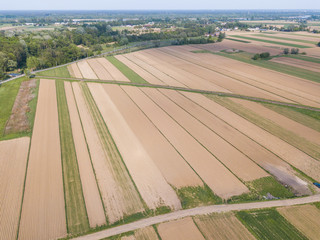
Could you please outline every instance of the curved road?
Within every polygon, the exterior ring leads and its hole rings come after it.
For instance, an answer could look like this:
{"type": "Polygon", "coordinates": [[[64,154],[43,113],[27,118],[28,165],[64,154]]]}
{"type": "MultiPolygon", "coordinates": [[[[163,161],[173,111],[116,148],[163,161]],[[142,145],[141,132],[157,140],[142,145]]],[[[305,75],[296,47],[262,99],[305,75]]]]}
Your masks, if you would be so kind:
{"type": "Polygon", "coordinates": [[[170,213],[148,218],[136,221],[131,223],[108,229],[84,236],[73,239],[80,240],[97,240],[112,236],[130,231],[136,230],[145,227],[164,222],[174,220],[185,217],[212,213],[217,212],[223,212],[255,209],[275,207],[287,206],[317,202],[320,201],[320,194],[316,195],[300,198],[281,200],[248,203],[236,204],[232,204],[214,205],[194,208],[192,209],[182,210],[170,213]]]}

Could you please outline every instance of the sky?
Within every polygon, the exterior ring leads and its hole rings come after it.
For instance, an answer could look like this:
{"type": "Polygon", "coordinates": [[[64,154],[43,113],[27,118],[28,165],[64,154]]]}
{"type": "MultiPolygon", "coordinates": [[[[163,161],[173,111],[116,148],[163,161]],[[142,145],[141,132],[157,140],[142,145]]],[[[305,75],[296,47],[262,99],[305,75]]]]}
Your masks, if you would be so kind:
{"type": "Polygon", "coordinates": [[[180,9],[185,10],[204,10],[227,9],[320,9],[320,0],[240,0],[157,0],[159,1],[153,0],[2,0],[0,6],[0,10],[176,10],[180,9]]]}

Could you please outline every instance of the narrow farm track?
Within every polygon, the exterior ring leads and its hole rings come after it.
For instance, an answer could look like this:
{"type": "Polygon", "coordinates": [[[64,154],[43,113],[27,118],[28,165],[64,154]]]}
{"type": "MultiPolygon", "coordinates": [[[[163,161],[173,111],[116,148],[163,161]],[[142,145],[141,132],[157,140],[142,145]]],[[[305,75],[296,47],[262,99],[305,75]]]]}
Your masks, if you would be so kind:
{"type": "Polygon", "coordinates": [[[170,89],[180,91],[184,91],[197,93],[210,94],[220,96],[237,98],[266,103],[276,104],[279,105],[293,107],[301,109],[305,109],[320,112],[320,108],[313,107],[304,105],[295,104],[287,102],[277,101],[263,98],[253,97],[248,96],[239,94],[228,93],[216,91],[209,91],[205,90],[195,89],[180,87],[162,85],[152,84],[143,84],[128,82],[115,81],[105,80],[93,80],[85,79],[69,78],[65,78],[51,77],[47,76],[44,78],[50,79],[54,79],[73,80],[89,82],[93,81],[94,82],[105,83],[123,85],[128,85],[142,87],[160,88],[165,89],[170,89]]]}
{"type": "Polygon", "coordinates": [[[208,214],[216,212],[224,212],[246,210],[265,208],[276,207],[290,206],[294,205],[311,203],[320,201],[320,194],[311,196],[308,197],[284,200],[280,200],[261,202],[234,204],[213,205],[209,206],[193,208],[192,209],[182,210],[166,214],[148,218],[124,225],[105,230],[84,236],[73,239],[78,240],[96,240],[101,239],[123,233],[136,230],[145,227],[164,222],[179,219],[185,217],[193,216],[197,215],[208,214]]]}

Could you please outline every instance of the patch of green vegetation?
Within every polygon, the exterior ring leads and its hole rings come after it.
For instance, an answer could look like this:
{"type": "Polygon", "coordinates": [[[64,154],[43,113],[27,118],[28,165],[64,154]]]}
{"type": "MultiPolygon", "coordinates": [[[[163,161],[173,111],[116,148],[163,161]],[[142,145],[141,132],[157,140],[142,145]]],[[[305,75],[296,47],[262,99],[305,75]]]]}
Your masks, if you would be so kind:
{"type": "Polygon", "coordinates": [[[168,213],[172,211],[172,209],[170,207],[166,206],[160,206],[159,208],[158,206],[154,212],[155,215],[159,215],[168,213]]]}
{"type": "Polygon", "coordinates": [[[41,76],[58,77],[64,77],[69,78],[71,77],[69,72],[67,66],[61,66],[63,67],[59,67],[57,68],[51,69],[37,73],[36,75],[41,76]]]}
{"type": "Polygon", "coordinates": [[[316,206],[319,210],[320,208],[320,202],[317,202],[313,204],[316,206]]]}
{"type": "Polygon", "coordinates": [[[193,51],[190,52],[194,53],[212,53],[210,51],[206,50],[197,50],[193,51]]]}
{"type": "Polygon", "coordinates": [[[215,54],[226,57],[243,62],[261,67],[280,72],[305,79],[316,82],[320,82],[319,73],[314,72],[304,69],[291,66],[284,64],[277,63],[261,59],[262,60],[252,60],[253,54],[250,54],[245,52],[233,54],[228,54],[221,52],[212,52],[210,53],[215,54]]]}
{"type": "Polygon", "coordinates": [[[60,81],[56,81],[56,86],[58,107],[61,149],[62,166],[65,197],[65,202],[67,225],[67,229],[69,234],[77,234],[88,231],[89,227],[89,221],[87,215],[82,189],[75,148],[73,138],[67,102],[64,86],[64,82],[60,81]]]}
{"type": "Polygon", "coordinates": [[[264,106],[282,115],[302,124],[308,127],[320,132],[320,112],[311,110],[292,107],[279,105],[274,104],[262,103],[264,106]]]}
{"type": "Polygon", "coordinates": [[[318,58],[316,58],[308,56],[297,54],[290,54],[286,55],[281,55],[278,57],[287,57],[301,60],[315,63],[320,63],[320,59],[318,58]]]}
{"type": "Polygon", "coordinates": [[[38,80],[36,80],[36,89],[35,87],[32,91],[33,96],[34,95],[33,99],[30,101],[29,102],[29,106],[30,110],[27,114],[28,119],[30,126],[30,132],[32,132],[36,111],[38,97],[40,81],[38,80]]]}
{"type": "Polygon", "coordinates": [[[239,42],[246,43],[250,43],[252,42],[248,41],[232,38],[228,37],[226,39],[239,42]]]}
{"type": "Polygon", "coordinates": [[[286,40],[291,41],[304,43],[315,44],[317,43],[312,41],[306,40],[298,39],[286,37],[280,37],[273,35],[258,34],[254,34],[254,36],[259,36],[269,38],[282,40],[286,40]]]}
{"type": "Polygon", "coordinates": [[[131,69],[116,58],[113,56],[108,56],[107,59],[108,60],[116,67],[132,82],[136,83],[140,83],[144,84],[145,83],[149,83],[145,80],[139,75],[131,69]]]}
{"type": "Polygon", "coordinates": [[[183,209],[193,208],[199,206],[215,204],[219,204],[222,203],[222,199],[214,194],[210,188],[206,185],[205,184],[202,188],[201,186],[195,187],[184,187],[179,189],[175,189],[177,193],[181,203],[183,209]]]}
{"type": "Polygon", "coordinates": [[[295,239],[300,240],[307,239],[305,236],[274,209],[262,209],[264,210],[245,211],[241,211],[236,213],[237,218],[245,225],[248,229],[257,239],[266,240],[274,239],[281,240],[289,240],[287,239],[293,240],[295,239]]]}
{"type": "Polygon", "coordinates": [[[264,200],[264,196],[265,196],[269,193],[273,196],[279,198],[290,198],[294,197],[294,195],[291,191],[291,190],[286,188],[277,181],[273,176],[269,176],[245,183],[248,188],[249,188],[250,192],[251,193],[245,193],[241,195],[232,197],[227,201],[230,203],[250,202],[253,201],[264,200]]]}
{"type": "Polygon", "coordinates": [[[28,78],[22,77],[6,83],[1,84],[0,87],[0,138],[4,136],[5,129],[6,125],[7,122],[10,117],[12,109],[22,81],[23,82],[24,81],[28,78]]]}
{"type": "Polygon", "coordinates": [[[103,240],[120,240],[124,237],[126,237],[134,235],[134,231],[130,231],[125,233],[124,233],[114,236],[106,238],[100,239],[103,240]]]}
{"type": "Polygon", "coordinates": [[[277,41],[268,40],[257,38],[244,36],[238,35],[232,35],[232,37],[240,38],[250,40],[264,42],[272,44],[274,44],[288,46],[298,48],[311,48],[311,47],[303,45],[288,43],[281,42],[277,41]]]}
{"type": "Polygon", "coordinates": [[[312,157],[320,160],[320,149],[318,145],[308,140],[285,128],[284,128],[270,120],[265,118],[243,106],[225,97],[219,97],[210,95],[206,95],[211,99],[235,113],[251,122],[261,128],[287,142],[291,145],[303,151],[312,157]]]}

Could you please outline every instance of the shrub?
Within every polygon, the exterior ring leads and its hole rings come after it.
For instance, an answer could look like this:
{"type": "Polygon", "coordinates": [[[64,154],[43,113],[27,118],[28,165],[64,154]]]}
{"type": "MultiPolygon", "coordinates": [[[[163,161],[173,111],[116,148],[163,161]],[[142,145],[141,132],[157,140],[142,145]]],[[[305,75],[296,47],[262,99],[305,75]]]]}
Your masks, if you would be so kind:
{"type": "Polygon", "coordinates": [[[260,54],[255,54],[252,59],[254,60],[258,60],[260,58],[260,54]]]}
{"type": "Polygon", "coordinates": [[[265,52],[260,54],[260,58],[264,58],[262,59],[269,58],[270,57],[270,53],[269,52],[265,52]]]}
{"type": "Polygon", "coordinates": [[[283,53],[287,55],[288,53],[289,55],[289,48],[285,48],[283,52],[283,53]]]}

